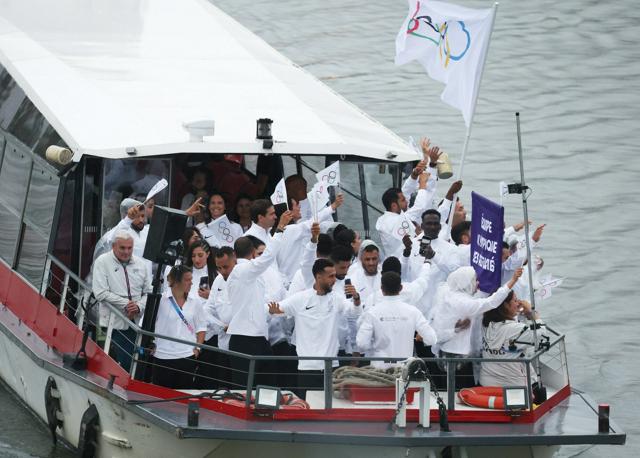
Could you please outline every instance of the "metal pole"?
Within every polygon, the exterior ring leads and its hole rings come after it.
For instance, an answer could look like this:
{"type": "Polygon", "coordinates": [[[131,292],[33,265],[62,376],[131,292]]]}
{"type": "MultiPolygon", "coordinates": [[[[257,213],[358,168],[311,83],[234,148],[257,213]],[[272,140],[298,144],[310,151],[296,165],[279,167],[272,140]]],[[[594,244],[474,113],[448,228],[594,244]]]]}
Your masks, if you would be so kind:
{"type": "Polygon", "coordinates": [[[324,370],[323,374],[324,378],[324,391],[325,405],[325,409],[332,409],[332,396],[333,392],[332,381],[332,360],[324,360],[324,370]]]}
{"type": "Polygon", "coordinates": [[[251,400],[252,394],[255,375],[255,371],[256,359],[251,358],[249,362],[249,366],[247,378],[246,400],[245,401],[246,408],[249,409],[251,405],[251,400]]]}
{"type": "Polygon", "coordinates": [[[456,370],[456,362],[452,360],[448,360],[447,363],[447,410],[451,411],[455,410],[455,400],[456,386],[455,382],[456,370]]]}
{"type": "Polygon", "coordinates": [[[361,201],[361,205],[363,216],[363,222],[365,234],[365,238],[369,239],[370,235],[370,227],[368,211],[367,204],[366,184],[364,170],[362,162],[357,164],[358,172],[360,189],[361,201]]]}
{"type": "Polygon", "coordinates": [[[517,138],[522,191],[522,198],[524,218],[525,241],[527,256],[527,267],[530,292],[530,296],[533,318],[533,329],[535,350],[538,350],[538,341],[537,332],[535,324],[535,298],[533,284],[533,270],[531,256],[530,241],[529,236],[530,230],[529,225],[527,199],[527,189],[525,184],[523,158],[519,112],[516,112],[517,138]]]}
{"type": "MultiPolygon", "coordinates": [[[[499,3],[495,1],[493,8],[493,13],[490,32],[487,40],[486,47],[484,51],[484,59],[480,68],[477,86],[473,98],[473,107],[470,116],[462,151],[459,169],[455,181],[462,180],[463,174],[465,156],[468,149],[473,121],[475,114],[479,92],[489,47],[497,13],[499,3]]],[[[448,222],[451,229],[453,225],[453,216],[455,209],[455,205],[457,194],[453,196],[453,197],[450,209],[448,222]]]]}

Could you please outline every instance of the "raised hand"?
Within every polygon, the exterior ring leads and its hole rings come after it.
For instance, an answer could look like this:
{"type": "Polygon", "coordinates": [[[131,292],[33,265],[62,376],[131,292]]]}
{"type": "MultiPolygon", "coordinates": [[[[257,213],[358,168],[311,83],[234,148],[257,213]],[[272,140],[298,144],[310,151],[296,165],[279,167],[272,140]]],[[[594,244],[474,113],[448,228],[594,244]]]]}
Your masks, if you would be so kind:
{"type": "Polygon", "coordinates": [[[319,222],[313,222],[311,228],[311,242],[314,243],[318,243],[320,231],[320,226],[319,222]]]}
{"type": "Polygon", "coordinates": [[[412,171],[411,176],[413,179],[417,179],[424,171],[426,167],[426,162],[423,158],[416,166],[412,171]]]}
{"type": "Polygon", "coordinates": [[[538,243],[541,237],[543,232],[546,225],[547,224],[543,224],[539,226],[538,226],[534,232],[532,236],[532,240],[537,243],[538,243]]]}
{"type": "Polygon", "coordinates": [[[293,212],[289,210],[286,210],[280,217],[277,228],[280,230],[284,230],[285,227],[290,223],[293,218],[293,212]]]}
{"type": "Polygon", "coordinates": [[[459,180],[452,183],[445,197],[449,200],[453,200],[454,195],[458,193],[461,189],[463,185],[463,181],[459,180]]]}
{"type": "Polygon", "coordinates": [[[338,193],[336,197],[334,201],[334,202],[331,203],[331,206],[334,211],[341,206],[344,202],[344,197],[342,193],[338,193]]]}
{"type": "Polygon", "coordinates": [[[201,210],[201,209],[205,207],[202,203],[202,197],[198,197],[194,202],[189,208],[185,210],[185,213],[190,217],[192,217],[198,214],[201,210]]]}

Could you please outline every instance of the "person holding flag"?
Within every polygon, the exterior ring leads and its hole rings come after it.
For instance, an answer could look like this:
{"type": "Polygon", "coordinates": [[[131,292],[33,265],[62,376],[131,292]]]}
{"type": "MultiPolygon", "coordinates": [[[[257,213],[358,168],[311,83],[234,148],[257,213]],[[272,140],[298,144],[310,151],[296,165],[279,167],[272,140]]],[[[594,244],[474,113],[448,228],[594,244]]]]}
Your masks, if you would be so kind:
{"type": "Polygon", "coordinates": [[[427,190],[427,185],[430,174],[423,171],[423,165],[419,164],[408,179],[418,177],[418,192],[413,206],[408,209],[408,202],[402,190],[397,188],[389,188],[383,193],[382,202],[386,211],[377,219],[376,228],[379,234],[385,256],[393,256],[400,257],[403,250],[402,238],[406,235],[415,236],[414,221],[420,223],[421,214],[430,207],[433,199],[435,188],[427,190]]]}
{"type": "Polygon", "coordinates": [[[243,235],[243,231],[240,225],[229,220],[226,214],[226,205],[224,197],[219,193],[214,193],[209,197],[205,221],[196,226],[200,231],[204,239],[210,246],[218,248],[224,246],[228,246],[233,247],[236,240],[243,235]]]}

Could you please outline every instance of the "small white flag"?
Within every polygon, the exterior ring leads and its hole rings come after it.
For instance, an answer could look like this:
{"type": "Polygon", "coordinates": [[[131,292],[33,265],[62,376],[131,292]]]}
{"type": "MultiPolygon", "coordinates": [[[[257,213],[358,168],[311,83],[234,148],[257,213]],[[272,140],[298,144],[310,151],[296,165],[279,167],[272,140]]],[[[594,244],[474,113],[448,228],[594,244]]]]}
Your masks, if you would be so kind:
{"type": "Polygon", "coordinates": [[[271,202],[275,205],[286,203],[288,209],[288,200],[284,177],[278,183],[275,188],[274,193],[270,197],[271,202]]]}
{"type": "Polygon", "coordinates": [[[403,239],[406,234],[412,237],[415,235],[415,231],[413,223],[403,214],[399,214],[397,218],[395,218],[393,229],[391,235],[395,238],[399,240],[403,239]]]}
{"type": "Polygon", "coordinates": [[[412,136],[409,136],[409,145],[410,145],[412,149],[414,149],[417,154],[419,158],[419,160],[423,160],[424,156],[421,147],[419,147],[412,136]]]}
{"type": "Polygon", "coordinates": [[[322,183],[316,183],[308,194],[307,197],[309,201],[314,217],[314,221],[318,221],[318,212],[322,209],[329,203],[330,199],[328,191],[326,186],[322,183]]]}
{"type": "Polygon", "coordinates": [[[500,201],[500,205],[503,206],[504,196],[505,198],[508,194],[508,188],[507,184],[503,181],[502,180],[499,184],[500,201]]]}
{"type": "Polygon", "coordinates": [[[168,184],[167,180],[163,178],[163,179],[159,180],[151,189],[148,193],[145,199],[145,203],[168,186],[168,184]]]}
{"type": "Polygon", "coordinates": [[[536,290],[536,295],[539,299],[544,300],[552,296],[552,290],[562,284],[564,278],[554,278],[553,279],[551,275],[547,275],[540,279],[540,286],[536,290]]]}
{"type": "Polygon", "coordinates": [[[214,236],[219,240],[221,245],[224,245],[233,247],[236,239],[234,232],[232,229],[232,224],[229,220],[226,214],[216,219],[213,225],[214,229],[214,236]]]}
{"type": "Polygon", "coordinates": [[[339,161],[336,161],[324,169],[315,174],[318,182],[319,183],[323,183],[325,186],[325,188],[331,186],[340,186],[340,172],[339,161]]]}
{"type": "Polygon", "coordinates": [[[458,109],[462,112],[466,125],[469,126],[474,109],[481,76],[489,44],[495,9],[473,9],[437,1],[425,0],[408,0],[409,12],[396,38],[396,65],[401,65],[417,59],[424,67],[430,77],[446,85],[441,97],[442,101],[458,109]]]}

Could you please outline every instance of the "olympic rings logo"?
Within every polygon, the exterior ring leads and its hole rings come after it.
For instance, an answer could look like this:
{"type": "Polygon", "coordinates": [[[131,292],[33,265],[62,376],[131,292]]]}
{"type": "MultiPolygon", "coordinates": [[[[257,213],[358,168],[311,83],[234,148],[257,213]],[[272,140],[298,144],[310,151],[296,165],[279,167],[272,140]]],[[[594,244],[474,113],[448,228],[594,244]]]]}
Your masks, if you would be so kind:
{"type": "Polygon", "coordinates": [[[337,172],[333,170],[324,175],[322,175],[321,181],[327,182],[325,183],[330,186],[336,184],[337,180],[337,172]]]}
{"type": "Polygon", "coordinates": [[[398,235],[402,236],[403,237],[409,233],[410,226],[408,221],[404,220],[400,226],[397,230],[398,235]]]}
{"type": "Polygon", "coordinates": [[[228,243],[234,242],[234,238],[231,234],[231,232],[230,228],[226,222],[223,221],[218,224],[218,231],[221,235],[222,239],[228,243]]]}
{"type": "Polygon", "coordinates": [[[276,193],[276,198],[280,203],[280,201],[284,201],[284,197],[283,193],[279,190],[277,190],[276,193]]]}

